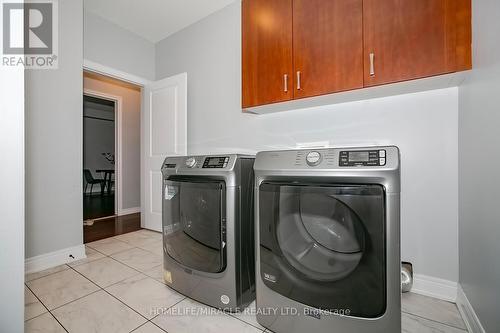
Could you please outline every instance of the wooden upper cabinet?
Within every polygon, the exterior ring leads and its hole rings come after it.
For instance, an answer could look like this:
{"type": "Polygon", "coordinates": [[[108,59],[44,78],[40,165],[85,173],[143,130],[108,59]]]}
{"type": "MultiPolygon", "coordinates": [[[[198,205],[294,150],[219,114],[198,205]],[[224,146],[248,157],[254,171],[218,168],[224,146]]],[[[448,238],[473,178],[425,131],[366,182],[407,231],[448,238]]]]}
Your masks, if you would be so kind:
{"type": "Polygon", "coordinates": [[[308,97],[421,78],[471,69],[471,0],[242,0],[242,107],[247,108],[308,97]]]}
{"type": "Polygon", "coordinates": [[[364,54],[364,70],[365,86],[371,86],[426,77],[453,72],[470,68],[470,0],[363,0],[364,54]]]}
{"type": "Polygon", "coordinates": [[[326,94],[340,91],[363,88],[363,0],[293,0],[293,53],[295,86],[294,93],[294,98],[300,98],[326,94]]]}
{"type": "Polygon", "coordinates": [[[242,9],[242,103],[244,108],[284,101],[292,99],[293,95],[293,82],[292,35],[292,0],[242,0],[242,9]]]}

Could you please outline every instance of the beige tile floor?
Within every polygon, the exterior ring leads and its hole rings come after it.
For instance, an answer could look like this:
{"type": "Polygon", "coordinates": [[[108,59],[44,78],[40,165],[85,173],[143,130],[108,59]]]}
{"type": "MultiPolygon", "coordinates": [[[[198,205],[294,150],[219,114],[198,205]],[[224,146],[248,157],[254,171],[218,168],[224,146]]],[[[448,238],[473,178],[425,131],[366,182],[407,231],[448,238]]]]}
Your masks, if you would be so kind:
{"type": "MultiPolygon", "coordinates": [[[[208,307],[189,299],[167,287],[162,280],[162,253],[161,234],[142,230],[87,244],[87,258],[83,260],[26,276],[25,299],[25,331],[49,333],[54,332],[102,332],[106,333],[121,332],[147,333],[232,332],[267,332],[250,313],[255,304],[251,304],[248,311],[238,314],[224,314],[206,315],[208,307]],[[196,316],[192,313],[197,310],[202,310],[203,315],[196,316]],[[171,313],[184,313],[188,309],[188,314],[180,316],[171,313]],[[168,308],[171,314],[162,314],[168,308]]],[[[403,333],[466,333],[466,328],[455,304],[415,294],[403,294],[402,311],[403,333]]]]}

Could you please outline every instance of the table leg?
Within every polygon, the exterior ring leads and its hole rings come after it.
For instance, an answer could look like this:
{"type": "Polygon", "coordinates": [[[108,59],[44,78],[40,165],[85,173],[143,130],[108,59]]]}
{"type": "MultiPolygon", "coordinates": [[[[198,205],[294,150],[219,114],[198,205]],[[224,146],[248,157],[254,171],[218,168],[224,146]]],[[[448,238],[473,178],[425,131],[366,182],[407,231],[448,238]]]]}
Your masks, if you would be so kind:
{"type": "Polygon", "coordinates": [[[105,188],[106,181],[105,183],[106,175],[105,173],[104,175],[104,179],[101,184],[101,196],[105,195],[104,194],[105,188]]]}
{"type": "Polygon", "coordinates": [[[109,176],[107,188],[108,192],[108,195],[112,194],[111,193],[111,188],[112,174],[113,173],[109,172],[109,176]]]}

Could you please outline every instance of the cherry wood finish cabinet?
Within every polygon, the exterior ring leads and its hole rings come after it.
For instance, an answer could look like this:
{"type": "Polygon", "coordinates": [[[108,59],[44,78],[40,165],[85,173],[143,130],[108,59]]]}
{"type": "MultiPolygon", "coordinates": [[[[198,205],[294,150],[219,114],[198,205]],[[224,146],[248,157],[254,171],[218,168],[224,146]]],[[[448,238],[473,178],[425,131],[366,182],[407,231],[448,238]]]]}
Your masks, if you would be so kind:
{"type": "Polygon", "coordinates": [[[470,67],[469,60],[463,59],[460,50],[464,47],[463,43],[469,43],[470,49],[470,39],[461,37],[463,23],[460,18],[470,1],[457,0],[363,0],[364,62],[364,82],[365,86],[377,85],[420,78],[459,71],[470,67]]]}
{"type": "Polygon", "coordinates": [[[242,4],[242,30],[243,34],[242,45],[242,52],[243,108],[290,100],[293,98],[293,79],[291,75],[293,71],[292,38],[292,26],[293,22],[292,9],[292,0],[245,0],[242,4]]]}
{"type": "Polygon", "coordinates": [[[308,97],[359,88],[363,87],[363,33],[362,25],[363,9],[363,0],[293,0],[293,53],[295,86],[293,92],[295,98],[308,97]]]}
{"type": "Polygon", "coordinates": [[[245,108],[350,90],[471,69],[471,0],[242,0],[242,104],[245,108]]]}

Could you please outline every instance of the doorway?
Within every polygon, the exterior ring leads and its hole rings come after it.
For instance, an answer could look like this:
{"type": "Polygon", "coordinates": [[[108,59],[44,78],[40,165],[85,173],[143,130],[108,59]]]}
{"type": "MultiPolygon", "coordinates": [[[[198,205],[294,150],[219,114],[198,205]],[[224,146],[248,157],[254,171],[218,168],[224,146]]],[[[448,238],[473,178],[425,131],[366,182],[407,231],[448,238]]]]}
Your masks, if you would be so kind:
{"type": "Polygon", "coordinates": [[[116,187],[115,175],[116,153],[116,101],[93,96],[91,93],[85,93],[83,99],[83,175],[84,179],[83,208],[83,217],[84,221],[92,220],[105,217],[114,216],[116,213],[115,195],[116,187]]]}
{"type": "Polygon", "coordinates": [[[140,229],[141,224],[140,211],[140,193],[141,187],[140,164],[140,144],[142,92],[141,87],[113,78],[100,74],[84,70],[83,77],[84,81],[83,140],[84,163],[83,168],[83,217],[84,243],[86,243],[140,229]]]}

